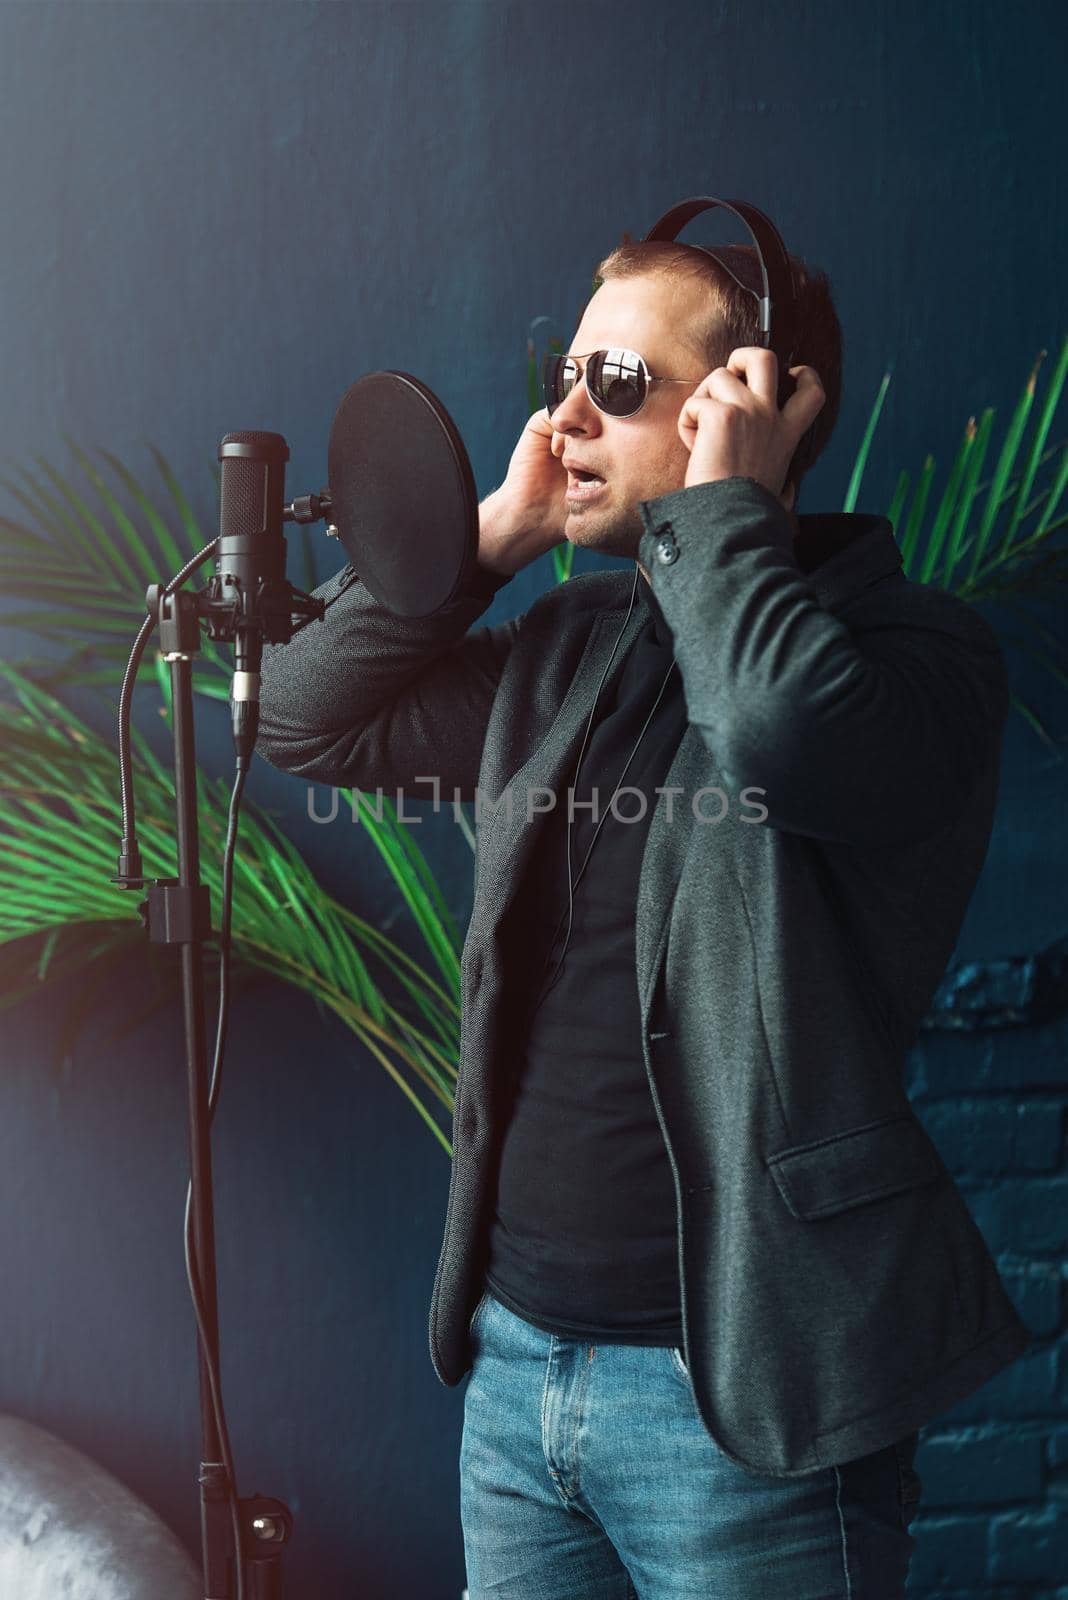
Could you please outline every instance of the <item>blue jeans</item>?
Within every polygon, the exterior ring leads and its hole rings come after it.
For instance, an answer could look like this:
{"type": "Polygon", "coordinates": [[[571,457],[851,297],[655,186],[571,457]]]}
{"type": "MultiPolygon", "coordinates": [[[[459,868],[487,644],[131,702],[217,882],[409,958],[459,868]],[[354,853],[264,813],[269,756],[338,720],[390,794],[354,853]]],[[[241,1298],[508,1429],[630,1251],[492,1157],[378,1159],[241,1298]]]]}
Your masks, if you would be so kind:
{"type": "Polygon", "coordinates": [[[920,1480],[912,1469],[917,1433],[868,1455],[797,1478],[774,1478],[739,1467],[713,1442],[697,1410],[681,1350],[667,1347],[581,1343],[544,1332],[512,1313],[486,1291],[471,1318],[473,1365],[465,1394],[460,1463],[461,1516],[470,1600],[827,1600],[902,1600],[914,1539],[908,1528],[918,1503],[920,1480]]]}

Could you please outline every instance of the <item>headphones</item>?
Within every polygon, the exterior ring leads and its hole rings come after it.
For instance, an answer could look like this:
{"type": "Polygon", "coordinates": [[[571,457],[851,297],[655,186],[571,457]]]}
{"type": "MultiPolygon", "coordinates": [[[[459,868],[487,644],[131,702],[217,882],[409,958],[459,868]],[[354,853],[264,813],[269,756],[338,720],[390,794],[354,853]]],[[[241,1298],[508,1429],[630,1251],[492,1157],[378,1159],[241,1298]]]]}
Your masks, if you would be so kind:
{"type": "MultiPolygon", "coordinates": [[[[782,238],[770,219],[754,205],[740,200],[724,200],[708,197],[693,197],[676,204],[659,218],[641,242],[674,241],[681,230],[699,213],[718,206],[734,214],[746,228],[756,249],[760,278],[759,287],[742,279],[730,264],[729,247],[690,246],[710,255],[737,285],[756,299],[759,312],[759,338],[761,346],[774,352],[778,361],[777,405],[781,408],[797,386],[788,369],[793,362],[798,320],[798,300],[790,260],[782,238]]],[[[814,440],[812,426],[800,439],[790,463],[802,474],[810,464],[814,440]]],[[[744,258],[734,258],[737,268],[745,270],[744,258]]]]}

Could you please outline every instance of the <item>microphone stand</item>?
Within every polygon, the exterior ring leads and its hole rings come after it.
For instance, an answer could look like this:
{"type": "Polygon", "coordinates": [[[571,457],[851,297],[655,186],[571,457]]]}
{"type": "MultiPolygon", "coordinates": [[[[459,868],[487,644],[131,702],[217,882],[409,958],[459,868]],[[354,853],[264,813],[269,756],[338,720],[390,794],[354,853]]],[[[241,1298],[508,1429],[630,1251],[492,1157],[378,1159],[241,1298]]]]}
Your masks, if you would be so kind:
{"type": "MultiPolygon", "coordinates": [[[[237,1575],[233,1569],[230,1488],[221,1449],[207,1348],[215,1373],[219,1373],[219,1352],[213,1198],[205,1027],[203,945],[211,935],[209,891],[200,881],[192,662],[200,647],[198,596],[182,591],[161,597],[160,585],[149,589],[149,609],[157,605],[161,650],[170,667],[173,713],[178,879],[152,881],[139,908],[151,941],[180,945],[187,1074],[193,1262],[199,1285],[203,1319],[198,1354],[202,1455],[199,1477],[205,1600],[234,1600],[237,1575]]],[[[292,1532],[292,1517],[282,1502],[256,1496],[238,1502],[241,1560],[248,1582],[241,1585],[248,1600],[283,1600],[282,1551],[292,1532]]]]}
{"type": "MultiPolygon", "coordinates": [[[[192,676],[202,616],[210,638],[237,642],[231,709],[238,775],[232,798],[232,824],[256,742],[260,645],[290,640],[294,611],[307,622],[322,617],[328,604],[286,582],[283,522],[326,522],[326,534],[350,552],[358,545],[361,576],[376,598],[401,615],[423,616],[445,603],[478,553],[478,500],[469,460],[454,423],[425,385],[402,371],[364,376],[346,392],[331,427],[328,488],[284,503],[284,465],[290,455],[283,436],[262,432],[228,434],[221,445],[221,534],[166,583],[147,588],[145,617],[127,667],[119,704],[119,752],[123,832],[115,885],[148,890],[138,908],[151,941],[180,945],[188,1082],[190,1169],[188,1268],[197,1325],[202,1454],[199,1480],[205,1600],[283,1600],[282,1554],[292,1532],[292,1516],[282,1501],[258,1495],[239,1499],[221,1397],[210,1137],[214,1083],[208,1084],[205,1035],[203,945],[212,934],[209,890],[200,882],[192,676]],[[130,726],[134,682],[145,643],[156,624],[171,678],[177,820],[178,878],[145,879],[135,833],[130,726]],[[425,556],[426,504],[434,506],[442,552],[414,595],[398,578],[397,553],[425,556]],[[391,528],[388,555],[356,533],[388,506],[391,528]],[[398,433],[406,442],[403,466],[379,479],[370,469],[388,455],[398,433]],[[181,585],[215,553],[220,571],[196,594],[181,585]]],[[[216,1071],[221,1063],[225,996],[222,991],[216,1071]]]]}
{"type": "MultiPolygon", "coordinates": [[[[219,1425],[222,1416],[209,1098],[205,1028],[203,946],[212,934],[209,888],[200,881],[192,662],[200,650],[200,618],[208,616],[210,637],[233,640],[234,604],[221,596],[217,578],[197,593],[155,584],[147,589],[146,609],[158,622],[160,650],[169,664],[172,696],[178,878],[145,879],[132,829],[124,837],[116,883],[122,888],[147,888],[147,897],[138,908],[150,941],[180,946],[187,1075],[190,1168],[191,1274],[198,1289],[198,1373],[202,1446],[200,1472],[204,1600],[284,1600],[282,1556],[292,1533],[292,1514],[281,1500],[257,1494],[239,1498],[227,1441],[225,1451],[219,1425]],[[235,1542],[233,1495],[236,1499],[237,1552],[235,1542]]],[[[331,500],[324,494],[307,496],[285,508],[284,521],[311,522],[328,513],[331,500]]],[[[323,614],[324,602],[286,585],[292,607],[310,620],[323,614]]],[[[237,756],[238,771],[248,771],[252,753],[237,756]]],[[[142,648],[150,630],[143,629],[137,644],[142,648]]]]}

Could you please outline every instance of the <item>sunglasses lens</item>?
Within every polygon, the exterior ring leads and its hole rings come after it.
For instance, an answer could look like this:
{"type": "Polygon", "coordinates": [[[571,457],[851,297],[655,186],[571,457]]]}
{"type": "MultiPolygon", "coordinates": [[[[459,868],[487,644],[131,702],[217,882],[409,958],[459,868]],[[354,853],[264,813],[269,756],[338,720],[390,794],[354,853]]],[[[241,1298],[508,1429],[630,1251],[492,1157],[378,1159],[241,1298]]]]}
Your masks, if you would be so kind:
{"type": "Polygon", "coordinates": [[[607,414],[618,417],[630,415],[637,411],[644,402],[646,394],[645,366],[641,357],[632,351],[617,348],[599,352],[590,358],[587,370],[587,383],[596,402],[607,414]]]}
{"type": "MultiPolygon", "coordinates": [[[[635,413],[644,402],[647,390],[645,364],[636,352],[617,348],[591,354],[586,363],[586,380],[590,396],[600,409],[612,416],[622,417],[635,413]]],[[[570,357],[551,352],[545,356],[543,364],[543,391],[549,415],[565,400],[580,379],[579,365],[570,357]]]]}
{"type": "Polygon", "coordinates": [[[554,352],[550,352],[545,355],[543,363],[543,388],[546,405],[550,416],[556,408],[567,396],[579,378],[578,368],[575,362],[568,357],[554,352]]]}

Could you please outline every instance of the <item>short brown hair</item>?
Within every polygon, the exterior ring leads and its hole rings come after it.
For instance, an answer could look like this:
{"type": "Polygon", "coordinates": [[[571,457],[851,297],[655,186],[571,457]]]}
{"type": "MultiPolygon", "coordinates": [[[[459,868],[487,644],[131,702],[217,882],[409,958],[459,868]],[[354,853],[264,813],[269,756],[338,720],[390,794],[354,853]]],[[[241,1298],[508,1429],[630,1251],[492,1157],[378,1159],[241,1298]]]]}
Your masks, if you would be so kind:
{"type": "MultiPolygon", "coordinates": [[[[754,296],[739,286],[729,272],[760,293],[759,261],[754,246],[737,244],[714,247],[730,269],[728,273],[702,249],[675,241],[635,241],[625,232],[621,243],[598,264],[593,279],[593,293],[603,282],[635,276],[668,276],[706,283],[710,290],[707,321],[697,336],[709,371],[725,364],[734,348],[760,344],[758,307],[754,296]]],[[[823,451],[833,431],[840,407],[842,372],[842,332],[826,274],[793,255],[788,257],[799,299],[792,365],[810,365],[817,371],[827,397],[811,428],[806,462],[801,466],[795,457],[788,470],[784,488],[793,482],[796,499],[803,476],[823,451]]]]}

